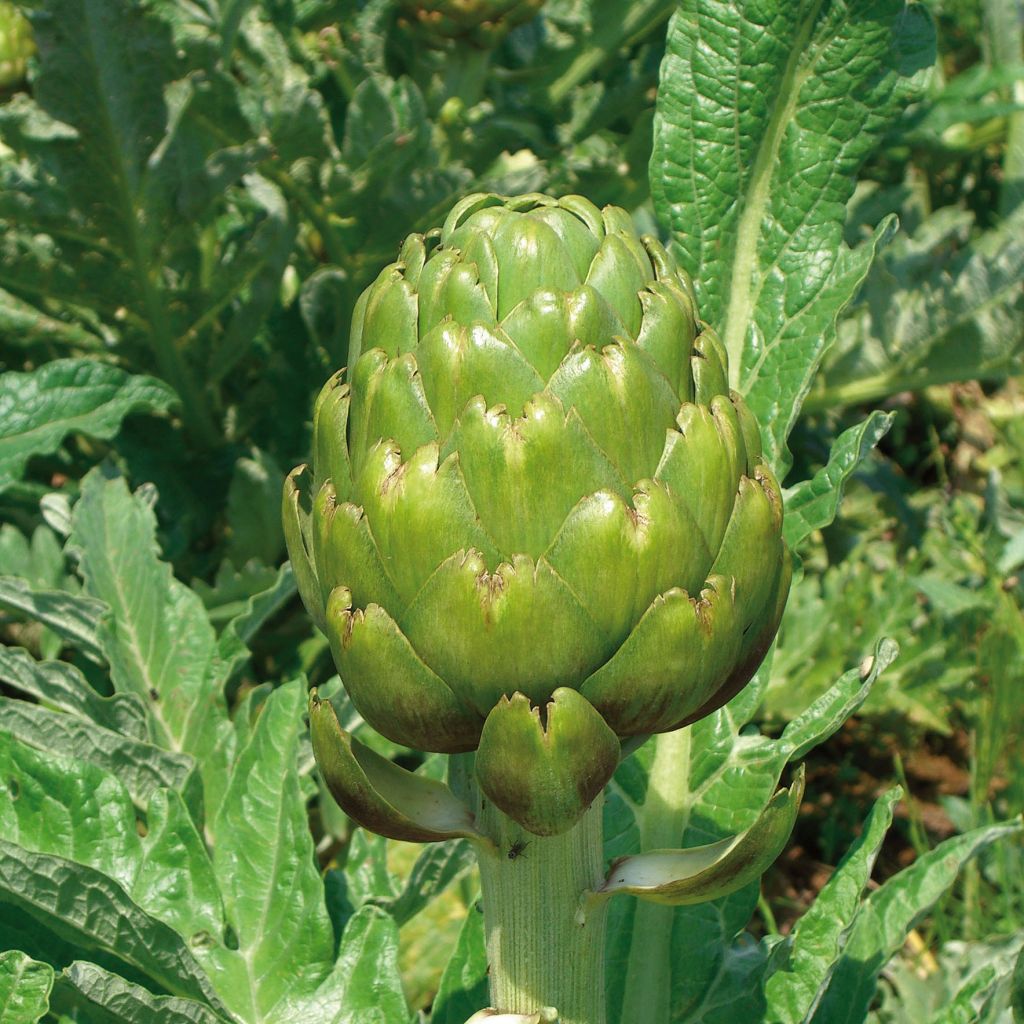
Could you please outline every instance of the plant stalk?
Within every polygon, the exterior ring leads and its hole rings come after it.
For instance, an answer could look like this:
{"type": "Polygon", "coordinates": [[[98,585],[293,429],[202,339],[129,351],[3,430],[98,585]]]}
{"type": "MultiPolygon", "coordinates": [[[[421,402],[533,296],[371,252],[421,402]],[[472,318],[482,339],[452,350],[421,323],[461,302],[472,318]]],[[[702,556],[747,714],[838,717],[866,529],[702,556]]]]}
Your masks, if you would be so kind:
{"type": "MultiPolygon", "coordinates": [[[[620,1024],[667,1024],[670,1018],[670,998],[672,969],[672,934],[676,908],[640,900],[637,904],[633,924],[633,936],[627,968],[620,1024]]],[[[685,728],[657,736],[641,824],[641,848],[645,850],[678,848],[682,846],[692,800],[690,788],[691,729],[685,728]]]]}
{"type": "Polygon", "coordinates": [[[492,1007],[502,1012],[528,1014],[550,1007],[557,1008],[559,1024],[605,1024],[604,947],[608,901],[589,895],[603,882],[602,821],[603,798],[599,796],[573,829],[563,835],[545,838],[528,833],[489,802],[482,800],[476,821],[495,843],[494,849],[478,849],[492,1007]]]}

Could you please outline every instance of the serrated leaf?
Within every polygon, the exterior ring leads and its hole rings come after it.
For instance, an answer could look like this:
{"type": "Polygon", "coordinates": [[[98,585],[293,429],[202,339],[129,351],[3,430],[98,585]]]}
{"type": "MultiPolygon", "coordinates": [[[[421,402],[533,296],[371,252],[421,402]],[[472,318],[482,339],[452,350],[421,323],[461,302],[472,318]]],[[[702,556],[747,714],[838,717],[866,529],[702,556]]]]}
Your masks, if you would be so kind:
{"type": "Polygon", "coordinates": [[[10,372],[0,375],[0,492],[20,478],[30,457],[54,453],[69,434],[78,433],[106,441],[116,434],[126,416],[136,412],[164,413],[176,403],[176,397],[172,389],[156,378],[130,374],[114,366],[93,360],[63,359],[51,361],[30,372],[10,372]]]}
{"type": "Polygon", "coordinates": [[[74,1019],[87,1019],[92,1024],[227,1024],[228,1019],[201,1002],[177,996],[158,996],[93,963],[74,961],[57,977],[53,1001],[55,1005],[74,1014],[74,1019]]]}
{"type": "Polygon", "coordinates": [[[768,1010],[765,1024],[800,1024],[812,1011],[834,970],[842,943],[860,907],[862,896],[881,845],[892,821],[894,807],[903,794],[898,788],[890,791],[876,802],[860,834],[813,903],[799,919],[785,942],[785,956],[776,949],[772,960],[783,960],[782,966],[768,978],[765,988],[768,1010]]]}
{"type": "Polygon", "coordinates": [[[818,409],[879,401],[898,392],[971,379],[996,380],[1020,370],[1024,343],[1024,211],[968,243],[939,229],[951,222],[945,209],[923,223],[913,238],[899,241],[878,262],[866,280],[862,301],[840,325],[836,354],[828,361],[821,384],[809,397],[809,407],[818,409]]]}
{"type": "Polygon", "coordinates": [[[83,480],[81,497],[75,508],[70,544],[78,553],[87,592],[104,601],[111,611],[99,627],[116,691],[138,694],[149,707],[153,741],[173,751],[191,754],[199,765],[203,780],[207,813],[214,814],[222,795],[234,739],[217,670],[216,637],[198,596],[173,577],[170,566],[160,561],[155,539],[155,519],[152,509],[138,497],[130,494],[123,479],[95,470],[83,480]]]}
{"type": "Polygon", "coordinates": [[[216,822],[214,860],[216,876],[246,970],[244,989],[228,995],[233,1009],[246,1019],[264,1020],[282,999],[307,995],[324,978],[333,961],[333,935],[325,907],[323,885],[316,863],[296,766],[306,695],[301,681],[290,682],[274,692],[263,707],[249,741],[239,755],[216,822]]]}
{"type": "Polygon", "coordinates": [[[11,950],[0,953],[0,1024],[35,1024],[49,1010],[49,995],[54,981],[54,971],[50,965],[36,961],[20,951],[11,950]]]}
{"type": "Polygon", "coordinates": [[[207,1003],[222,1013],[224,1009],[202,969],[175,930],[135,906],[120,885],[102,872],[67,859],[46,854],[34,853],[0,838],[0,901],[28,913],[62,938],[83,950],[99,950],[136,968],[171,993],[207,1003]]]}
{"type": "Polygon", "coordinates": [[[55,855],[104,872],[129,892],[132,887],[140,850],[134,810],[126,789],[116,777],[91,764],[71,760],[65,754],[38,751],[6,732],[0,732],[0,765],[8,786],[0,792],[0,836],[31,851],[55,855]]]}
{"type": "Polygon", "coordinates": [[[398,929],[393,919],[378,908],[364,907],[350,919],[342,936],[337,959],[331,972],[315,992],[303,998],[288,997],[273,1015],[274,1024],[304,1024],[312,1019],[326,1024],[406,1024],[410,1017],[398,969],[398,929]]]}
{"type": "Polygon", "coordinates": [[[103,339],[83,326],[54,318],[32,304],[0,287],[0,334],[5,342],[28,349],[44,341],[50,344],[65,345],[78,351],[101,350],[103,339]]]}
{"type": "Polygon", "coordinates": [[[1021,833],[1023,826],[1015,822],[983,827],[945,841],[893,877],[871,894],[858,914],[828,986],[810,1019],[811,1024],[859,1024],[864,1020],[875,992],[878,976],[889,960],[902,946],[909,932],[948,888],[964,864],[983,849],[998,841],[1021,833]]]}
{"type": "Polygon", "coordinates": [[[838,510],[847,481],[891,427],[894,415],[874,412],[865,421],[844,431],[833,443],[827,464],[809,480],[803,481],[788,489],[785,494],[784,537],[792,550],[811,533],[832,523],[838,510]]]}
{"type": "Polygon", "coordinates": [[[28,537],[8,522],[0,527],[0,565],[4,566],[7,575],[24,578],[36,586],[57,589],[73,589],[77,582],[65,571],[65,560],[56,533],[46,525],[37,526],[28,537]]]}
{"type": "Polygon", "coordinates": [[[475,856],[469,844],[462,840],[450,840],[427,845],[420,854],[405,881],[403,889],[396,897],[379,901],[379,905],[390,913],[400,927],[410,920],[449,887],[469,872],[475,864],[475,856]]]}
{"type": "Polygon", "coordinates": [[[179,791],[193,808],[197,818],[201,821],[202,793],[195,764],[191,757],[166,751],[150,743],[135,740],[73,715],[50,711],[31,702],[0,697],[0,718],[4,729],[23,742],[42,751],[56,750],[68,756],[89,762],[121,779],[138,808],[144,808],[156,789],[169,788],[179,791]]]}
{"type": "Polygon", "coordinates": [[[312,341],[323,349],[332,364],[341,365],[345,360],[349,335],[351,310],[355,300],[352,283],[343,271],[335,267],[323,267],[316,270],[304,280],[299,297],[299,307],[303,322],[312,341]]]}
{"type": "Polygon", "coordinates": [[[0,764],[8,786],[0,792],[0,823],[3,835],[28,851],[61,857],[104,873],[117,882],[141,909],[165,922],[190,939],[204,932],[208,937],[203,949],[224,941],[223,915],[208,856],[191,815],[179,795],[169,790],[154,790],[147,808],[148,830],[144,839],[139,836],[131,796],[119,777],[91,762],[69,758],[65,752],[40,751],[0,731],[0,764]]]}
{"type": "Polygon", "coordinates": [[[658,96],[651,173],[652,194],[660,219],[673,230],[676,251],[696,283],[701,316],[718,329],[729,353],[733,383],[745,392],[764,433],[767,457],[778,471],[786,468],[785,441],[821,357],[833,341],[835,319],[865,276],[876,245],[891,229],[885,224],[874,242],[851,252],[842,243],[844,215],[857,171],[901,109],[917,94],[934,58],[934,33],[924,8],[897,0],[781,3],[765,7],[736,2],[686,0],[671,19],[658,96]]]}
{"type": "Polygon", "coordinates": [[[278,569],[270,586],[247,598],[241,610],[230,618],[219,636],[217,646],[221,667],[220,671],[226,685],[235,680],[250,659],[249,643],[263,625],[296,594],[296,584],[290,563],[286,563],[278,569]]]}
{"type": "Polygon", "coordinates": [[[69,663],[54,661],[38,662],[24,649],[0,646],[0,680],[16,690],[34,697],[39,702],[96,724],[132,740],[145,741],[148,737],[147,713],[145,704],[134,694],[116,694],[105,698],[96,692],[79,669],[69,663]]]}
{"type": "Polygon", "coordinates": [[[0,580],[0,608],[40,623],[96,661],[105,661],[105,655],[99,635],[99,623],[107,608],[103,602],[86,596],[65,591],[35,588],[27,581],[18,577],[2,576],[0,580]]]}
{"type": "Polygon", "coordinates": [[[250,455],[237,460],[228,492],[227,515],[230,532],[227,547],[228,556],[239,568],[253,558],[268,565],[278,564],[284,548],[284,535],[281,523],[280,494],[284,474],[275,460],[266,452],[254,448],[250,455]]]}

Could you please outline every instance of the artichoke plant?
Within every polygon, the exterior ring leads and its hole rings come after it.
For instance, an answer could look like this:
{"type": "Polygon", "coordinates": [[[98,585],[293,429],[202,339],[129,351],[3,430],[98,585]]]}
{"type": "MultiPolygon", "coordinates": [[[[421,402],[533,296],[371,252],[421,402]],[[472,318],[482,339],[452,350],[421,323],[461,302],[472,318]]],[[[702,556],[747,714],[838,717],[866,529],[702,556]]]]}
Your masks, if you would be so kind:
{"type": "MultiPolygon", "coordinates": [[[[284,516],[290,556],[304,603],[328,637],[343,684],[362,717],[384,736],[413,748],[457,754],[474,751],[473,781],[480,795],[473,809],[440,784],[402,773],[342,731],[328,704],[312,697],[313,748],[332,792],[355,820],[387,836],[424,840],[467,835],[480,845],[486,912],[524,899],[503,889],[502,872],[519,858],[551,877],[582,842],[582,878],[564,880],[573,895],[563,914],[564,937],[546,932],[535,948],[595,959],[573,946],[572,921],[580,889],[601,887],[599,796],[626,749],[649,734],[678,729],[721,707],[750,680],[775,636],[790,583],[779,486],[762,459],[758,426],[740,397],[729,389],[725,350],[712,328],[699,320],[691,281],[657,240],[639,236],[625,210],[599,209],[581,197],[482,195],[460,201],[439,230],[412,237],[357,302],[347,370],[330,378],[315,404],[313,466],[295,469],[285,484],[284,516]]],[[[617,869],[604,888],[679,902],[696,900],[712,881],[703,868],[663,859],[637,873],[617,869]]],[[[502,988],[510,930],[489,926],[492,985],[500,1008],[533,1013],[558,978],[531,983],[529,996],[502,988]]],[[[559,993],[562,1020],[600,1020],[586,993],[559,993]]],[[[774,850],[785,827],[775,816],[753,845],[774,850]]],[[[732,855],[738,885],[752,862],[749,838],[732,855]]]]}
{"type": "Polygon", "coordinates": [[[542,6],[543,0],[402,0],[399,6],[401,22],[428,40],[464,39],[486,48],[494,47],[512,28],[533,18],[542,6]]]}

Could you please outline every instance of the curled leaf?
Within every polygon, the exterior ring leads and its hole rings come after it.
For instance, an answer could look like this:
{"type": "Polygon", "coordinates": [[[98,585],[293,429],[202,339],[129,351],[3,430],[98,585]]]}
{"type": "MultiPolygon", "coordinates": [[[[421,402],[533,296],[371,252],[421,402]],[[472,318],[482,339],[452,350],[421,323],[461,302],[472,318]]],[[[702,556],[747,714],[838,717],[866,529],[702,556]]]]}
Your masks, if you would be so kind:
{"type": "Polygon", "coordinates": [[[804,770],[802,765],[789,788],[777,792],[756,822],[743,833],[707,845],[681,850],[658,850],[621,859],[613,863],[605,882],[598,892],[602,895],[628,893],[649,901],[672,905],[692,905],[717,899],[730,894],[759,877],[782,851],[792,831],[804,789],[804,770]]]}

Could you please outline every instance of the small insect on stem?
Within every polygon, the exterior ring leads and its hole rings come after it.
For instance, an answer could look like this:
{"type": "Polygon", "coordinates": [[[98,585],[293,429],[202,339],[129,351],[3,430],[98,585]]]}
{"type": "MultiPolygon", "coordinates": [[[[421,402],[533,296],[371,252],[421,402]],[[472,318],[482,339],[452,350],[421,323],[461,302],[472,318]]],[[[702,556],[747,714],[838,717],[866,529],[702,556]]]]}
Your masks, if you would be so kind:
{"type": "Polygon", "coordinates": [[[509,860],[514,860],[524,854],[526,847],[530,845],[530,841],[525,841],[521,839],[516,839],[510,847],[507,854],[509,860]]]}

